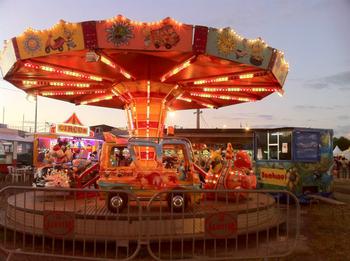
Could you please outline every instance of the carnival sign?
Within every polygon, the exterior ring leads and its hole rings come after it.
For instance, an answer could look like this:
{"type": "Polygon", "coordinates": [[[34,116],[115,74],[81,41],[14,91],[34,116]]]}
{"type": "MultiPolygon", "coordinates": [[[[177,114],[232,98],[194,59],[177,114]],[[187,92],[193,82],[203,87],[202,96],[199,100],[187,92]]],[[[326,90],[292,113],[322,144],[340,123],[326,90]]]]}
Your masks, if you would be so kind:
{"type": "Polygon", "coordinates": [[[89,127],[78,125],[62,123],[56,125],[56,133],[59,134],[75,136],[88,136],[90,135],[90,131],[89,127]]]}
{"type": "Polygon", "coordinates": [[[56,237],[69,237],[73,236],[74,231],[75,219],[75,214],[71,212],[55,211],[45,211],[44,214],[44,234],[49,236],[56,237]]]}
{"type": "Polygon", "coordinates": [[[211,238],[215,238],[219,239],[230,238],[236,236],[237,232],[237,216],[235,213],[225,212],[217,212],[219,213],[214,213],[207,216],[206,215],[205,222],[205,234],[211,238]]]}
{"type": "Polygon", "coordinates": [[[265,168],[261,168],[260,171],[261,182],[267,184],[282,186],[286,186],[288,181],[287,172],[285,169],[281,169],[265,168]]]}

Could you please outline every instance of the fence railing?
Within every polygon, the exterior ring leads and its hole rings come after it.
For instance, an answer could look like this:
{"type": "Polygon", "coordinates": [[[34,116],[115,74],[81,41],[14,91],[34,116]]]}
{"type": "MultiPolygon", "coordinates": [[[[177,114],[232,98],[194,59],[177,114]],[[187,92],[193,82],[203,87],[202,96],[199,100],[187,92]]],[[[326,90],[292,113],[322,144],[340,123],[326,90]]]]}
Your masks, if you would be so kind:
{"type": "Polygon", "coordinates": [[[37,188],[12,186],[0,189],[1,209],[0,214],[1,232],[0,249],[9,256],[19,254],[66,258],[72,260],[129,260],[148,253],[144,258],[160,260],[216,260],[248,258],[262,258],[286,256],[294,250],[299,232],[300,209],[297,198],[292,194],[286,191],[252,190],[174,190],[158,192],[151,197],[142,197],[137,193],[127,190],[102,190],[47,188],[37,188]],[[272,197],[271,192],[278,196],[272,197]]]}

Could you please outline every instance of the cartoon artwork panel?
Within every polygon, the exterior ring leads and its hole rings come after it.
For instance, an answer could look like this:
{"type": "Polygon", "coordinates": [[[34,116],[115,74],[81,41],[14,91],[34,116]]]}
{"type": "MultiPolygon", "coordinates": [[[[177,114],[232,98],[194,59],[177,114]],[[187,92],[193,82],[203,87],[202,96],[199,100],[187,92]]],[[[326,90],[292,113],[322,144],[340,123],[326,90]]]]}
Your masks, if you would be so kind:
{"type": "Polygon", "coordinates": [[[11,68],[16,61],[16,56],[14,48],[13,43],[12,41],[5,41],[5,47],[1,53],[0,54],[0,60],[2,61],[0,64],[0,69],[3,76],[5,76],[7,73],[11,68]]]}
{"type": "Polygon", "coordinates": [[[158,23],[153,23],[149,24],[143,23],[136,23],[126,19],[116,19],[118,20],[106,21],[101,21],[96,24],[97,32],[98,44],[100,48],[132,49],[149,50],[158,50],[162,51],[166,50],[173,51],[192,51],[192,34],[193,28],[189,25],[179,24],[170,19],[165,19],[158,23]]]}
{"type": "Polygon", "coordinates": [[[282,53],[278,52],[277,51],[274,65],[272,71],[274,75],[282,87],[284,83],[288,73],[289,64],[285,61],[284,56],[282,53]]]}
{"type": "Polygon", "coordinates": [[[260,68],[267,69],[271,59],[272,53],[273,52],[272,48],[267,46],[264,41],[260,38],[253,40],[244,39],[229,28],[227,28],[220,30],[214,28],[210,28],[208,34],[207,44],[206,51],[207,54],[216,56],[233,61],[255,66],[260,68]]]}
{"type": "Polygon", "coordinates": [[[260,187],[267,189],[286,189],[300,196],[304,192],[304,188],[312,187],[316,187],[320,190],[318,191],[327,192],[331,191],[332,177],[330,174],[333,163],[332,140],[333,132],[330,130],[325,130],[321,131],[295,131],[294,136],[294,159],[290,161],[267,161],[265,160],[256,162],[256,172],[260,187]],[[299,155],[299,159],[295,157],[299,155]]]}
{"type": "Polygon", "coordinates": [[[70,51],[76,50],[80,50],[84,49],[84,44],[82,28],[80,23],[78,24],[68,23],[61,21],[51,29],[42,31],[29,29],[22,35],[16,38],[19,54],[21,59],[29,58],[70,51]]]}

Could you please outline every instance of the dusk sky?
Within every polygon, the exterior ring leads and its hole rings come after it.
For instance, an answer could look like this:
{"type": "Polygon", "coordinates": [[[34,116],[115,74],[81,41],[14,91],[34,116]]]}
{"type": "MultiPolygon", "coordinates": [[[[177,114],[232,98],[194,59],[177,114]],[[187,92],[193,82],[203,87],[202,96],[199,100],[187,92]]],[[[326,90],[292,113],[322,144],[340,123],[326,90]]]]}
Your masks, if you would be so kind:
{"type": "MultiPolygon", "coordinates": [[[[196,25],[203,25],[216,28],[231,27],[242,36],[248,38],[262,37],[269,45],[285,52],[285,56],[290,65],[290,71],[284,86],[285,94],[282,98],[275,93],[260,101],[232,106],[216,110],[204,109],[202,127],[209,128],[237,128],[248,125],[253,128],[294,126],[301,127],[328,128],[334,129],[336,136],[350,136],[350,0],[328,0],[254,1],[193,0],[161,1],[95,1],[83,0],[39,1],[0,0],[0,30],[1,50],[3,40],[9,39],[20,34],[27,28],[45,29],[50,27],[61,19],[71,22],[106,19],[121,14],[131,19],[149,22],[158,20],[170,16],[181,22],[196,25]]],[[[123,111],[89,106],[79,106],[46,98],[39,97],[38,106],[38,122],[61,122],[67,119],[74,111],[85,125],[105,124],[121,127],[126,127],[125,115],[123,111]]],[[[0,79],[0,122],[2,122],[2,108],[5,107],[5,124],[22,126],[23,114],[26,121],[34,121],[34,105],[25,100],[26,94],[5,81],[0,79]]],[[[194,110],[177,112],[175,116],[168,119],[168,123],[190,128],[195,127],[194,110]]]]}

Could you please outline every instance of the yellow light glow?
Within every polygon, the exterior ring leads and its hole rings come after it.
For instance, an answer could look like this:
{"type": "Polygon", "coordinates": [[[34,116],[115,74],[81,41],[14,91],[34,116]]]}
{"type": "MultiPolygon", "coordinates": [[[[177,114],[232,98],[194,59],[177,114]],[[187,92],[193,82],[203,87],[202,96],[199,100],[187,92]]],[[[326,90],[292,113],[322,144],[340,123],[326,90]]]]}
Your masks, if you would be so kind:
{"type": "Polygon", "coordinates": [[[254,74],[242,74],[244,75],[240,75],[239,78],[242,79],[249,79],[254,77],[254,74]]]}
{"type": "Polygon", "coordinates": [[[224,82],[229,80],[229,77],[220,77],[212,79],[208,79],[198,80],[193,82],[194,85],[200,85],[204,84],[209,83],[224,82]]]}
{"type": "Polygon", "coordinates": [[[168,114],[171,118],[174,118],[176,116],[176,112],[174,111],[169,111],[168,114]]]}
{"type": "Polygon", "coordinates": [[[232,100],[242,101],[246,102],[251,101],[255,101],[255,99],[251,98],[242,97],[236,96],[220,95],[205,93],[190,93],[191,96],[195,96],[205,98],[213,98],[217,99],[232,100]]]}
{"type": "Polygon", "coordinates": [[[192,57],[184,62],[178,66],[172,69],[168,72],[163,75],[160,80],[163,82],[169,78],[177,74],[178,73],[191,65],[191,61],[193,60],[195,56],[192,56],[192,57]]]}
{"type": "Polygon", "coordinates": [[[22,83],[24,85],[36,85],[37,83],[37,81],[25,80],[23,80],[22,83]]]}
{"type": "Polygon", "coordinates": [[[125,71],[121,69],[120,72],[122,75],[128,79],[131,79],[132,77],[130,74],[125,71]]]}
{"type": "Polygon", "coordinates": [[[117,68],[116,67],[115,63],[114,63],[110,60],[104,56],[101,56],[100,61],[101,59],[101,63],[102,62],[109,66],[113,68],[117,68]]]}
{"type": "Polygon", "coordinates": [[[176,99],[184,101],[189,102],[189,103],[192,102],[192,99],[180,96],[176,98],[176,99]]]}

